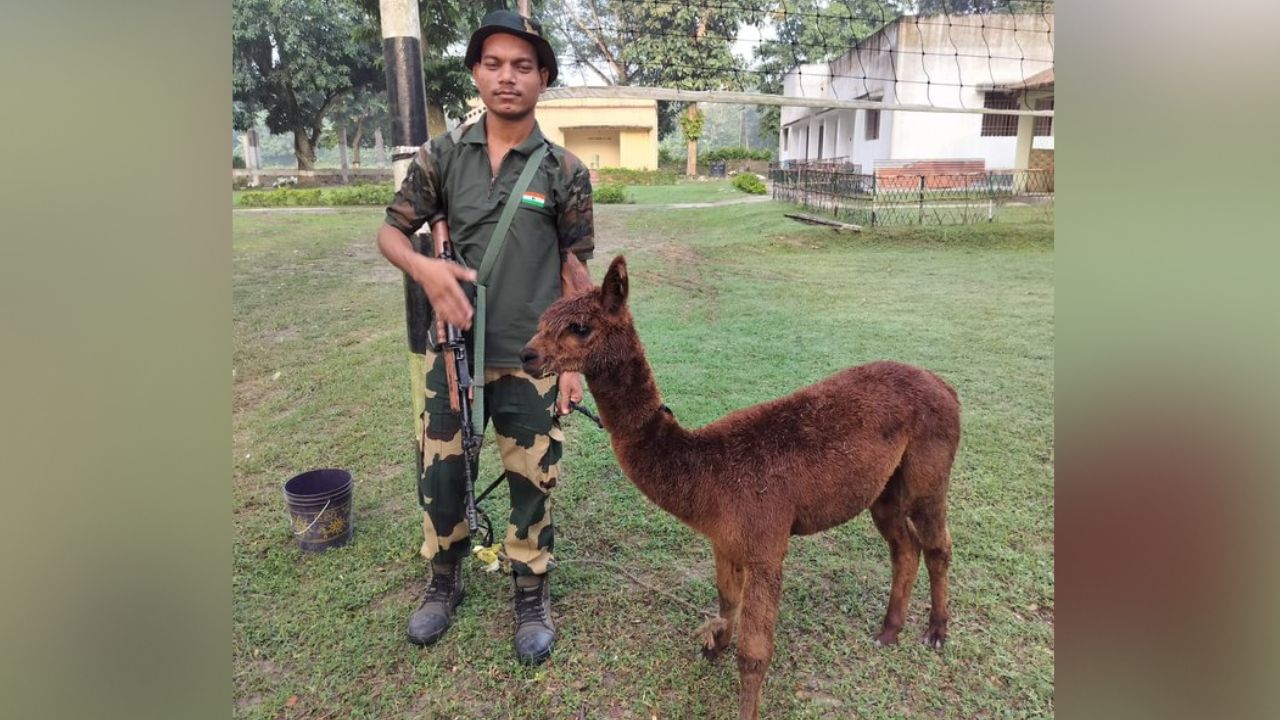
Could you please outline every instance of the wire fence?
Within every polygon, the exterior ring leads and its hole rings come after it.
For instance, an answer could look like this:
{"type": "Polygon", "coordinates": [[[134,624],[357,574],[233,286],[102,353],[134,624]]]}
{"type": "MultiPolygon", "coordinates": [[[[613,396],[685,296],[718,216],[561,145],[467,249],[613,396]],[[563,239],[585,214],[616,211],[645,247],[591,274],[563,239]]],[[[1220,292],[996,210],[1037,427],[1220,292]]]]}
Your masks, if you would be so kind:
{"type": "Polygon", "coordinates": [[[790,202],[855,224],[870,226],[963,224],[994,221],[1002,209],[1013,203],[1051,208],[1054,198],[1052,169],[1018,169],[959,172],[912,172],[907,168],[879,168],[868,174],[857,164],[825,160],[820,162],[795,162],[771,163],[769,171],[774,199],[790,202]]]}

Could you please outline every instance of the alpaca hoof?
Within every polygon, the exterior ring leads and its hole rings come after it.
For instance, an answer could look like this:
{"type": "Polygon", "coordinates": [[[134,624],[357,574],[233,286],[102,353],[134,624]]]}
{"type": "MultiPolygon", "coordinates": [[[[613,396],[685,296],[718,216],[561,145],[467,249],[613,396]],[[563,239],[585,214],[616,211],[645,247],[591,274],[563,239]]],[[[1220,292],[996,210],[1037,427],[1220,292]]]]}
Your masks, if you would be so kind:
{"type": "Polygon", "coordinates": [[[947,639],[947,632],[945,628],[935,627],[931,627],[921,636],[921,643],[935,650],[941,651],[947,639]]]}
{"type": "Polygon", "coordinates": [[[701,625],[691,635],[701,640],[701,650],[704,658],[711,662],[720,657],[729,644],[730,638],[726,636],[723,643],[719,642],[719,636],[728,629],[728,623],[723,617],[713,616],[701,625]]]}
{"type": "Polygon", "coordinates": [[[882,647],[897,645],[899,640],[899,629],[884,629],[875,639],[876,645],[882,647]]]}

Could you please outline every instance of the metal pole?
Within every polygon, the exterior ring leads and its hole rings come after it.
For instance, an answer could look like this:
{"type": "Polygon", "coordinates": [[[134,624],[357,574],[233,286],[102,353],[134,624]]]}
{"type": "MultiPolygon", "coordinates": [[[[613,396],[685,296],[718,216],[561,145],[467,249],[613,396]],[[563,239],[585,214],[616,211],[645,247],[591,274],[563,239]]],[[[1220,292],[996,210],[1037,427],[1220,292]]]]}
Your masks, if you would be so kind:
{"type": "Polygon", "coordinates": [[[923,225],[924,221],[924,197],[925,183],[926,179],[924,175],[919,175],[919,224],[923,225]]]}
{"type": "MultiPolygon", "coordinates": [[[[397,189],[402,183],[418,147],[428,140],[420,19],[416,0],[380,0],[380,10],[389,112],[392,119],[392,155],[393,181],[397,189]]],[[[416,440],[422,439],[422,418],[425,407],[425,357],[428,327],[428,306],[425,294],[419,285],[406,275],[404,281],[407,331],[410,353],[411,387],[416,440]]],[[[411,240],[415,251],[429,255],[430,238],[416,233],[411,240]]],[[[421,475],[422,452],[419,446],[416,457],[421,475]]]]}

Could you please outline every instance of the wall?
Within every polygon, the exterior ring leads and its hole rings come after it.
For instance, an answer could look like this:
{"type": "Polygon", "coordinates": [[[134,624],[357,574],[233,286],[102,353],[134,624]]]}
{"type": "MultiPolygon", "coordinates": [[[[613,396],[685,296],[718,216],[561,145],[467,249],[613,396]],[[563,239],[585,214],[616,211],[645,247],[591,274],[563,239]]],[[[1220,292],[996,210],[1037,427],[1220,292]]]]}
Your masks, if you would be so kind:
{"type": "Polygon", "coordinates": [[[595,169],[603,167],[620,167],[619,132],[616,128],[566,128],[561,132],[562,138],[556,141],[563,145],[589,167],[595,169]]]}
{"type": "MultiPolygon", "coordinates": [[[[1053,15],[985,15],[921,17],[919,22],[907,21],[899,23],[899,47],[896,70],[898,97],[902,103],[981,109],[985,98],[984,88],[1018,82],[1053,66],[1052,33],[1054,29],[1053,15]]],[[[982,137],[982,115],[973,114],[917,113],[894,113],[894,143],[889,155],[893,159],[984,158],[987,168],[1012,168],[1016,166],[1016,137],[982,137]]]]}
{"type": "Polygon", "coordinates": [[[552,141],[567,147],[585,162],[591,165],[591,159],[587,154],[599,154],[602,167],[616,166],[648,170],[657,169],[658,156],[657,119],[657,101],[599,98],[543,100],[537,106],[536,115],[541,131],[552,141]],[[573,138],[583,138],[596,137],[575,149],[573,138]],[[612,150],[604,147],[612,142],[612,150]]]}
{"type": "MultiPolygon", "coordinates": [[[[891,103],[977,108],[984,106],[984,87],[1013,83],[1053,66],[1053,16],[1031,15],[909,16],[885,27],[831,63],[824,76],[819,65],[804,65],[784,77],[784,93],[847,100],[869,97],[891,103]]],[[[1017,137],[982,137],[980,114],[899,112],[881,111],[879,140],[865,140],[867,112],[798,107],[782,108],[780,126],[792,128],[789,150],[778,152],[781,159],[804,159],[806,147],[798,141],[809,130],[808,159],[817,159],[817,126],[826,124],[825,138],[837,135],[834,143],[826,142],[825,158],[843,157],[870,172],[877,160],[904,159],[983,158],[989,168],[1014,168],[1017,137]]],[[[1052,147],[1052,138],[1036,138],[1034,148],[1052,147]]]]}

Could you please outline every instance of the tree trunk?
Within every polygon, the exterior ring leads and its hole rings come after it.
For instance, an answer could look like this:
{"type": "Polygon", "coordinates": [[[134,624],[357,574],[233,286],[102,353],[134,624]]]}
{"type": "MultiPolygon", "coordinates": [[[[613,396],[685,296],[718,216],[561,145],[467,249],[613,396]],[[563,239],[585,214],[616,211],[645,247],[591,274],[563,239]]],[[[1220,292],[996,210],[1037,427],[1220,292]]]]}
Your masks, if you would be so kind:
{"type": "MultiPolygon", "coordinates": [[[[697,147],[698,139],[695,137],[688,140],[686,175],[692,177],[697,176],[697,147]]],[[[689,117],[694,117],[699,110],[696,102],[690,103],[686,112],[689,117]]]]}
{"type": "Polygon", "coordinates": [[[389,164],[386,157],[384,140],[381,127],[375,127],[374,131],[375,147],[375,156],[380,166],[389,164]]]}
{"type": "Polygon", "coordinates": [[[293,130],[294,138],[295,155],[298,163],[298,170],[314,170],[315,164],[315,154],[314,149],[305,129],[297,128],[293,130]]]}
{"type": "Polygon", "coordinates": [[[443,109],[441,105],[437,103],[433,103],[428,100],[427,105],[428,133],[429,139],[443,134],[448,131],[447,123],[443,109]]]}
{"type": "Polygon", "coordinates": [[[346,127],[344,123],[339,126],[339,143],[341,171],[341,178],[344,185],[349,183],[346,127]]]}
{"type": "Polygon", "coordinates": [[[356,124],[355,133],[352,142],[353,160],[352,164],[355,169],[361,168],[360,148],[363,134],[363,118],[356,118],[356,124]]]}

